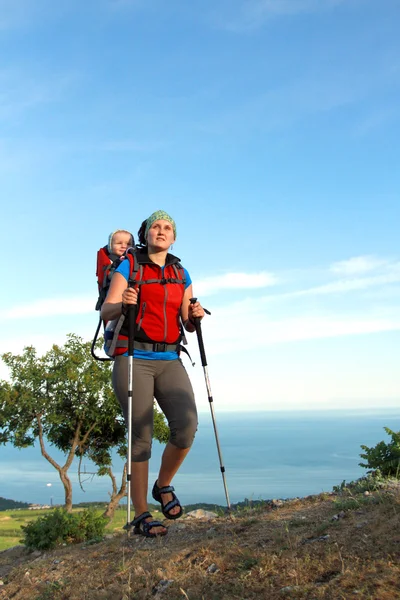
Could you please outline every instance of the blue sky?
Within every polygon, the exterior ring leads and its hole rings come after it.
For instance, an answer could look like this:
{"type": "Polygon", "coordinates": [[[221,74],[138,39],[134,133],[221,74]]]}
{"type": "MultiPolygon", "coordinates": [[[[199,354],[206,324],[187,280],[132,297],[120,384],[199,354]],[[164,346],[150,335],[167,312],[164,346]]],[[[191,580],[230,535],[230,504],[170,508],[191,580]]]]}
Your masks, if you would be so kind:
{"type": "MultiPolygon", "coordinates": [[[[399,222],[400,212],[400,74],[399,3],[392,0],[205,0],[201,2],[125,0],[59,0],[0,0],[0,191],[5,274],[0,303],[2,335],[0,351],[18,351],[32,343],[42,352],[74,331],[89,340],[97,324],[95,266],[97,248],[105,244],[110,231],[122,227],[136,232],[143,219],[160,207],[176,218],[178,235],[174,250],[192,275],[195,293],[212,313],[203,325],[213,392],[218,410],[367,407],[399,404],[400,266],[399,222]]],[[[194,369],[187,363],[201,410],[208,410],[200,360],[194,369]]],[[[189,347],[197,358],[196,340],[192,336],[189,347]]]]}

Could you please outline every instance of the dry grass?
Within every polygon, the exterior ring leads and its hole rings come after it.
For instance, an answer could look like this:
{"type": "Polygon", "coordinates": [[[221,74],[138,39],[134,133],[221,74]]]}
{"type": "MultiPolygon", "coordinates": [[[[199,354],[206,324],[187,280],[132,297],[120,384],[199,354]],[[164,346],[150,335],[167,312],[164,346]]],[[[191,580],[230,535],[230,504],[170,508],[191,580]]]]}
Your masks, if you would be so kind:
{"type": "Polygon", "coordinates": [[[354,598],[365,600],[400,600],[400,491],[388,490],[365,496],[357,496],[351,507],[346,507],[340,519],[331,520],[343,507],[343,501],[335,496],[317,496],[291,502],[278,509],[267,507],[245,511],[209,522],[186,519],[169,523],[168,537],[151,540],[136,536],[129,538],[123,532],[93,546],[82,545],[65,547],[35,558],[19,547],[0,556],[0,575],[5,583],[0,589],[0,600],[144,600],[148,598],[162,598],[166,600],[241,600],[286,598],[316,600],[322,599],[343,600],[354,598]]]}

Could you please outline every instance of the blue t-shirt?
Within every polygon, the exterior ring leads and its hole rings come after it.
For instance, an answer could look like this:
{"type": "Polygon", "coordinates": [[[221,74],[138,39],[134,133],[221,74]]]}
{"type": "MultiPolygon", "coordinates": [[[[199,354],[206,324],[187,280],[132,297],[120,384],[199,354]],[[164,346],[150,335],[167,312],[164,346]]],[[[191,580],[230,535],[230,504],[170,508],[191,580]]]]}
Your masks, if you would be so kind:
{"type": "MultiPolygon", "coordinates": [[[[137,358],[149,360],[174,360],[178,358],[178,354],[175,352],[156,352],[143,350],[139,349],[134,349],[134,357],[137,358]]],[[[128,259],[124,259],[115,271],[121,274],[128,282],[130,273],[130,263],[128,259]]],[[[184,267],[184,275],[186,280],[185,289],[186,289],[193,283],[187,270],[184,267]]],[[[122,355],[128,356],[128,351],[122,355]]],[[[164,267],[162,267],[162,272],[164,271],[164,267]]]]}

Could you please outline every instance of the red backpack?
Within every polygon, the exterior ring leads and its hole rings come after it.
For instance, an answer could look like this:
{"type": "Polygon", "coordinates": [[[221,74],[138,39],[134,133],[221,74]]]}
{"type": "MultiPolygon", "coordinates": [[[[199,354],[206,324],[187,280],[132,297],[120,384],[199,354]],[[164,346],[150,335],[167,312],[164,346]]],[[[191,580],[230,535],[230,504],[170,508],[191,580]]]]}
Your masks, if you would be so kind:
{"type": "MultiPolygon", "coordinates": [[[[124,258],[126,253],[120,257],[117,257],[114,261],[112,259],[107,245],[98,250],[97,255],[96,273],[98,288],[98,299],[94,310],[100,311],[108,292],[112,276],[116,269],[124,258]]],[[[99,322],[91,346],[91,354],[96,360],[105,361],[113,360],[110,358],[104,358],[100,357],[95,354],[95,346],[101,326],[102,322],[101,316],[99,316],[99,322]]],[[[104,327],[105,329],[107,323],[103,322],[104,327]]]]}
{"type": "MultiPolygon", "coordinates": [[[[163,269],[148,258],[147,252],[139,249],[128,249],[125,255],[130,263],[130,274],[128,284],[132,286],[136,284],[139,288],[139,296],[134,347],[147,350],[158,351],[175,351],[179,353],[182,349],[180,344],[182,340],[186,343],[181,326],[180,311],[186,284],[185,272],[178,258],[168,253],[166,264],[163,269]]],[[[119,319],[108,322],[105,331],[105,351],[112,358],[126,352],[128,344],[128,332],[125,316],[121,315],[119,319]]]]}

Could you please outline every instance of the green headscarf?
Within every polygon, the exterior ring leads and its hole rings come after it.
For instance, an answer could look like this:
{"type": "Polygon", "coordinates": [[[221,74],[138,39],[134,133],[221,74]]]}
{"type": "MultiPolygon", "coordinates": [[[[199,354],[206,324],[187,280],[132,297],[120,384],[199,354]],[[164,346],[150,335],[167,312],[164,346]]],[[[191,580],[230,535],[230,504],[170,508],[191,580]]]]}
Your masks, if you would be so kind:
{"type": "Polygon", "coordinates": [[[146,240],[150,228],[153,223],[158,220],[165,220],[171,223],[173,229],[175,240],[177,235],[176,232],[176,226],[175,222],[169,214],[162,210],[159,210],[152,213],[148,218],[146,222],[145,235],[146,240]]]}

